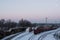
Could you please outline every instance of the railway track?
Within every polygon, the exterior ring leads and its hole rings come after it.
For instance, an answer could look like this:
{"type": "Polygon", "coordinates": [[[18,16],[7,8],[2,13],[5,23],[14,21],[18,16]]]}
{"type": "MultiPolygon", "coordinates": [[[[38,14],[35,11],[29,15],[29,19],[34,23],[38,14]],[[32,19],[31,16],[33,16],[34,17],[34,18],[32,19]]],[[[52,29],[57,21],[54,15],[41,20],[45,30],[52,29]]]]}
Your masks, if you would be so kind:
{"type": "Polygon", "coordinates": [[[49,32],[51,33],[47,33],[42,35],[37,39],[39,40],[43,40],[43,38],[44,38],[48,35],[54,32],[49,32]]]}
{"type": "Polygon", "coordinates": [[[30,33],[26,33],[26,34],[20,36],[12,39],[10,40],[16,40],[17,38],[21,38],[29,34],[30,33]]]}
{"type": "Polygon", "coordinates": [[[17,40],[19,38],[19,40],[23,39],[25,37],[27,38],[27,40],[34,40],[37,37],[37,39],[36,40],[43,40],[48,35],[52,33],[56,33],[57,31],[60,31],[60,30],[51,30],[51,31],[48,31],[38,34],[37,35],[31,34],[29,32],[28,33],[26,33],[25,32],[22,35],[20,34],[20,36],[18,35],[10,40],[17,40]],[[42,35],[41,35],[42,34],[42,35]],[[30,36],[29,35],[30,35],[30,36]],[[18,36],[18,37],[17,37],[18,36]],[[29,37],[28,36],[29,36],[29,37]],[[28,37],[28,38],[27,37],[28,37]]]}
{"type": "Polygon", "coordinates": [[[16,36],[24,32],[18,32],[20,33],[13,34],[2,39],[0,40],[10,40],[16,36]]]}
{"type": "Polygon", "coordinates": [[[27,40],[33,40],[34,35],[33,35],[27,40]]]}
{"type": "Polygon", "coordinates": [[[28,33],[30,34],[24,35],[24,36],[20,38],[20,37],[17,39],[15,40],[28,40],[32,35],[33,37],[33,33],[28,33]]]}
{"type": "Polygon", "coordinates": [[[36,37],[38,38],[36,40],[41,40],[49,34],[53,33],[53,32],[48,32],[48,33],[45,33],[43,32],[37,35],[32,35],[28,40],[32,40],[35,39],[36,37]],[[39,35],[42,34],[42,35],[39,35]],[[44,33],[44,34],[43,33],[44,33]],[[41,39],[40,39],[41,38],[41,39]]]}
{"type": "MultiPolygon", "coordinates": [[[[53,30],[45,32],[38,34],[40,35],[31,35],[27,40],[33,40],[37,37],[36,36],[39,36],[37,38],[39,39],[36,40],[42,40],[48,35],[52,33],[54,33],[58,31],[60,31],[60,30],[53,30]],[[39,34],[43,34],[41,35],[39,34]]],[[[22,37],[26,36],[31,34],[29,33],[26,35],[21,36],[18,38],[24,38],[22,37]]]]}
{"type": "Polygon", "coordinates": [[[46,33],[42,35],[38,38],[38,40],[42,40],[48,35],[52,33],[56,33],[58,31],[60,31],[60,30],[55,31],[53,32],[54,31],[46,33]]]}

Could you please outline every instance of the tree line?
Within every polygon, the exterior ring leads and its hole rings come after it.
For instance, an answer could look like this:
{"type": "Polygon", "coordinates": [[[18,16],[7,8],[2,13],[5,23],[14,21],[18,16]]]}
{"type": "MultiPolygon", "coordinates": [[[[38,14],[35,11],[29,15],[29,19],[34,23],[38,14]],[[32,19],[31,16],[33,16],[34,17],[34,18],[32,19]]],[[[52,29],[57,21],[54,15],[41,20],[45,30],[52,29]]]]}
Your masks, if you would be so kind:
{"type": "Polygon", "coordinates": [[[25,31],[27,27],[32,27],[32,23],[29,21],[28,20],[24,20],[22,19],[17,22],[13,21],[11,19],[5,20],[5,19],[0,19],[0,39],[6,36],[11,35],[11,34],[18,33],[18,32],[22,32],[25,31]],[[18,27],[18,29],[13,29],[11,31],[8,31],[10,28],[15,28],[15,27],[18,27]],[[19,27],[26,27],[26,28],[19,28],[19,27]],[[7,31],[6,31],[7,30],[7,31]]]}
{"type": "Polygon", "coordinates": [[[10,29],[8,28],[20,27],[29,27],[33,26],[31,22],[27,20],[22,20],[24,19],[19,20],[18,23],[14,21],[10,20],[12,19],[7,20],[3,19],[0,19],[0,28],[6,28],[10,29]]]}

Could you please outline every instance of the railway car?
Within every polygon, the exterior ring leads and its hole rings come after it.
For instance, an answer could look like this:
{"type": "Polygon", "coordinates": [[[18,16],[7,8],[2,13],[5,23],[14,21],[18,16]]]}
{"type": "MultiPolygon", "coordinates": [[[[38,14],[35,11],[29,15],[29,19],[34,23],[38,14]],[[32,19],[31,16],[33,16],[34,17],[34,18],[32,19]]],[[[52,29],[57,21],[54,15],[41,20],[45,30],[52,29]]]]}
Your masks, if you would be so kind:
{"type": "Polygon", "coordinates": [[[43,30],[43,27],[39,27],[34,30],[34,34],[37,34],[42,32],[46,30],[43,30]]]}
{"type": "Polygon", "coordinates": [[[38,34],[45,31],[48,31],[56,29],[55,27],[47,27],[49,26],[46,27],[42,26],[44,27],[39,27],[34,30],[34,34],[38,34]]]}
{"type": "Polygon", "coordinates": [[[44,30],[43,31],[41,27],[40,29],[38,29],[34,30],[34,34],[37,34],[43,32],[44,30]]]}

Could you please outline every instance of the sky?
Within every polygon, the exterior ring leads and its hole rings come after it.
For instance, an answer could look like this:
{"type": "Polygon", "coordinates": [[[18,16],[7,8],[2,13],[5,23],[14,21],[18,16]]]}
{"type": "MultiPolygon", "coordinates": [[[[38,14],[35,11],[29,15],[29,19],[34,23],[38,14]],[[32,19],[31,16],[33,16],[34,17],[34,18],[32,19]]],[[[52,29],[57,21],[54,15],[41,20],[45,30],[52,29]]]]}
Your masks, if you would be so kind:
{"type": "Polygon", "coordinates": [[[24,19],[30,20],[32,22],[45,22],[45,18],[47,17],[48,18],[48,22],[60,22],[60,0],[0,0],[0,19],[11,19],[16,21],[23,18],[24,19]]]}

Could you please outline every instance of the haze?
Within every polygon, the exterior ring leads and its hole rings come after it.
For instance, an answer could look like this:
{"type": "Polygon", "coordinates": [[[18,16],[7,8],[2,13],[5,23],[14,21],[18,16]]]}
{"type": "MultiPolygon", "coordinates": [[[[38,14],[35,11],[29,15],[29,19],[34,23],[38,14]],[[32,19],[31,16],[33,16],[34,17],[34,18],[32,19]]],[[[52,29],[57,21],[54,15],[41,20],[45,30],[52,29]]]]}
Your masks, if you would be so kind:
{"type": "Polygon", "coordinates": [[[48,18],[48,22],[56,22],[54,21],[60,22],[60,0],[0,0],[0,19],[9,19],[18,20],[22,18],[25,19],[30,20],[32,22],[46,22],[44,21],[47,16],[48,18]]]}

